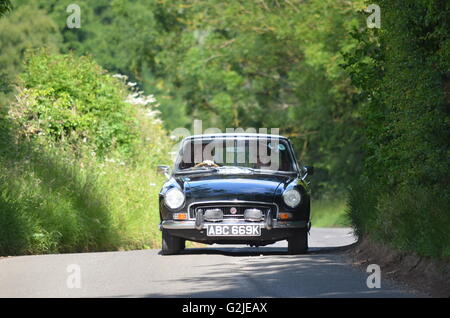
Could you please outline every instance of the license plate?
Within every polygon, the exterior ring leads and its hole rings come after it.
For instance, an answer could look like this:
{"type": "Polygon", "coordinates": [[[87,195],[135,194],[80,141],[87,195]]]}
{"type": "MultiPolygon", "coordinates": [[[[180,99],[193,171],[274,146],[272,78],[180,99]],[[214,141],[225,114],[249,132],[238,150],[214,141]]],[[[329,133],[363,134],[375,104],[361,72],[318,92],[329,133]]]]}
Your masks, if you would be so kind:
{"type": "Polygon", "coordinates": [[[207,225],[207,236],[261,236],[261,225],[236,225],[217,224],[213,225],[207,225]]]}

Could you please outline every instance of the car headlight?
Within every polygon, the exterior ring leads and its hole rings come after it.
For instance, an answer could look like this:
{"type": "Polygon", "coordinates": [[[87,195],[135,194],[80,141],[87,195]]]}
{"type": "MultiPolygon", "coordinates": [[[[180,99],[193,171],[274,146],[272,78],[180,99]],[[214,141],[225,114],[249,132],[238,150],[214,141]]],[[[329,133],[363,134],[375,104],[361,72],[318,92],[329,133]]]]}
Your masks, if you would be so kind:
{"type": "Polygon", "coordinates": [[[297,207],[301,200],[301,195],[298,190],[293,189],[289,189],[289,190],[284,191],[283,195],[283,199],[286,205],[292,208],[297,207]]]}
{"type": "Polygon", "coordinates": [[[176,209],[182,206],[184,202],[185,198],[185,197],[182,191],[177,188],[172,188],[165,193],[164,200],[165,204],[171,209],[176,209]]]}

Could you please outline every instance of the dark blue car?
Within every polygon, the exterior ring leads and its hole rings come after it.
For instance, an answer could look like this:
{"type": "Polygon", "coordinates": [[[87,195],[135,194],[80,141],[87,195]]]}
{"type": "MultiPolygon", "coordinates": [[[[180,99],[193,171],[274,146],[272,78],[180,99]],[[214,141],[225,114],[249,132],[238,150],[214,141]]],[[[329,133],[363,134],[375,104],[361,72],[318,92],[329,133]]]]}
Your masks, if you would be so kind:
{"type": "Polygon", "coordinates": [[[173,170],[166,166],[159,166],[158,170],[166,175],[168,180],[161,189],[159,197],[162,238],[162,255],[177,254],[184,249],[186,240],[210,244],[248,244],[252,246],[262,246],[282,240],[288,240],[288,253],[293,254],[306,253],[308,248],[308,234],[310,227],[310,193],[306,177],[312,174],[314,168],[298,165],[292,146],[287,138],[276,135],[252,134],[217,134],[189,136],[183,140],[173,170]]]}

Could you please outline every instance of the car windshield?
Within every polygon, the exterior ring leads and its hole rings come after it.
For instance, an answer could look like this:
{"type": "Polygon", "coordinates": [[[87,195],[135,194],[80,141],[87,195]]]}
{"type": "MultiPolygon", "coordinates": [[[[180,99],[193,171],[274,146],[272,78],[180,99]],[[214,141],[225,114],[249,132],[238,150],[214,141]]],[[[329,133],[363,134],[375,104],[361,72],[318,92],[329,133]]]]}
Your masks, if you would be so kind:
{"type": "Polygon", "coordinates": [[[244,168],[288,172],[295,172],[295,167],[294,160],[287,140],[275,138],[245,139],[231,139],[233,138],[221,139],[216,138],[210,139],[202,139],[197,139],[184,141],[175,165],[176,170],[196,170],[238,168],[244,168]]]}

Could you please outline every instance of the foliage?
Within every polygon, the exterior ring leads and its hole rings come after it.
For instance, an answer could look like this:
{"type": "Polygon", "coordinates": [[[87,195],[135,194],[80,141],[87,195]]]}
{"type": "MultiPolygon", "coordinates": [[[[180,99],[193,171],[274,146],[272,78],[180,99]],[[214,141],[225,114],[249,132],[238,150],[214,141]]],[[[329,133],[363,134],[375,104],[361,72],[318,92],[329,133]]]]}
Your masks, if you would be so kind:
{"type": "Polygon", "coordinates": [[[253,2],[196,1],[195,5],[188,1],[166,1],[165,8],[168,12],[177,15],[177,20],[182,22],[184,28],[175,28],[169,35],[165,44],[166,48],[155,57],[166,72],[166,77],[177,86],[178,92],[187,103],[187,111],[192,117],[202,119],[205,125],[223,129],[227,127],[279,127],[282,134],[290,136],[294,143],[301,161],[312,163],[317,167],[313,194],[329,192],[336,196],[360,170],[362,136],[359,106],[354,99],[354,91],[347,74],[338,66],[343,60],[341,53],[350,49],[357,43],[347,33],[360,24],[355,14],[360,2],[332,1],[289,2],[267,1],[253,2]]]}
{"type": "Polygon", "coordinates": [[[448,105],[449,53],[449,5],[441,1],[422,0],[405,6],[399,2],[382,1],[378,4],[383,8],[382,29],[378,32],[365,31],[355,35],[359,40],[358,48],[348,56],[348,68],[354,83],[360,87],[367,102],[362,107],[367,139],[364,175],[350,193],[350,216],[360,235],[370,235],[400,248],[435,257],[449,257],[450,236],[448,232],[450,204],[449,187],[449,109],[448,105]]]}
{"type": "MultiPolygon", "coordinates": [[[[74,50],[79,55],[89,54],[106,69],[129,76],[131,81],[138,81],[144,89],[157,95],[164,124],[167,129],[187,127],[196,119],[203,119],[203,127],[232,128],[280,127],[280,133],[291,137],[300,160],[316,165],[314,196],[327,194],[331,197],[338,195],[361,169],[363,136],[359,102],[348,76],[339,65],[344,61],[341,53],[350,51],[358,43],[348,33],[361,24],[355,10],[362,9],[362,1],[327,0],[315,1],[245,1],[195,1],[182,0],[158,1],[136,0],[94,1],[80,0],[82,27],[78,29],[68,29],[65,24],[68,15],[65,10],[70,1],[43,0],[38,4],[56,23],[63,38],[62,51],[74,50]]],[[[19,0],[18,6],[28,5],[31,0],[19,0]]]]}
{"type": "Polygon", "coordinates": [[[43,10],[39,10],[33,2],[28,5],[17,7],[8,15],[0,19],[0,106],[5,106],[12,98],[13,88],[17,75],[23,71],[23,66],[24,54],[27,50],[45,47],[52,52],[57,52],[62,44],[62,38],[54,21],[43,10]]]}
{"type": "Polygon", "coordinates": [[[317,204],[317,217],[329,220],[344,208],[339,199],[344,189],[351,185],[348,206],[348,215],[359,236],[367,235],[405,250],[436,257],[448,257],[449,165],[449,109],[448,105],[449,57],[449,2],[435,0],[401,1],[380,0],[382,19],[381,30],[368,30],[365,26],[366,15],[357,13],[370,3],[362,0],[279,1],[159,0],[76,1],[81,8],[81,29],[66,28],[67,8],[71,1],[41,0],[16,0],[12,11],[0,18],[0,128],[5,133],[0,136],[0,184],[1,220],[11,229],[0,234],[13,250],[26,252],[127,247],[148,245],[160,234],[144,230],[156,220],[156,186],[148,189],[148,180],[160,181],[148,168],[166,160],[170,145],[163,128],[189,127],[193,119],[203,119],[203,127],[280,127],[281,133],[291,138],[301,161],[315,165],[313,195],[334,203],[331,209],[324,203],[317,204]],[[152,96],[147,96],[128,81],[137,82],[142,89],[158,96],[158,111],[152,96]],[[111,225],[97,230],[90,222],[95,219],[111,225]],[[25,51],[46,47],[30,57],[25,65],[25,51]],[[16,103],[9,104],[14,85],[18,87],[16,103]],[[81,202],[78,192],[90,198],[93,203],[81,202]],[[114,78],[105,69],[128,77],[114,78]],[[92,236],[79,233],[94,230],[92,236]]]}
{"type": "Polygon", "coordinates": [[[8,0],[0,0],[0,17],[9,11],[10,11],[11,7],[11,2],[8,0]]]}
{"type": "Polygon", "coordinates": [[[340,201],[336,200],[325,200],[313,200],[311,204],[311,222],[313,227],[337,227],[350,226],[349,221],[346,214],[346,202],[343,200],[340,201]]]}
{"type": "Polygon", "coordinates": [[[156,247],[158,240],[158,191],[163,179],[155,173],[156,164],[168,161],[168,152],[171,145],[154,108],[153,96],[146,96],[104,71],[89,58],[78,58],[71,55],[61,55],[42,52],[30,55],[22,77],[19,99],[10,108],[8,113],[3,107],[0,114],[0,225],[0,255],[73,252],[156,247]],[[113,139],[120,140],[116,135],[99,133],[93,125],[93,119],[109,122],[108,116],[116,119],[116,125],[128,125],[130,119],[136,132],[127,137],[135,139],[127,145],[131,151],[115,152],[113,147],[105,147],[100,145],[120,145],[113,139]],[[103,156],[96,155],[91,149],[103,149],[103,156]],[[89,138],[91,132],[104,139],[89,138]],[[36,134],[35,127],[41,130],[43,134],[36,134]],[[115,116],[122,111],[128,116],[115,116]],[[89,111],[80,112],[88,107],[89,111]]]}
{"type": "Polygon", "coordinates": [[[133,115],[134,108],[125,101],[127,93],[122,84],[98,66],[92,59],[85,57],[78,58],[72,55],[54,55],[41,51],[28,57],[24,72],[20,78],[20,85],[18,89],[17,101],[11,108],[9,114],[12,120],[17,123],[20,133],[28,137],[45,136],[45,140],[57,141],[68,140],[76,152],[84,144],[88,144],[101,158],[108,152],[115,150],[129,152],[135,139],[137,138],[136,125],[133,115]]]}
{"type": "MultiPolygon", "coordinates": [[[[8,143],[3,139],[0,144],[2,150],[0,154],[0,227],[0,255],[11,255],[53,253],[99,251],[123,249],[156,248],[159,244],[159,234],[158,193],[163,179],[155,174],[154,162],[157,157],[147,155],[156,149],[144,148],[139,160],[129,163],[111,158],[101,164],[93,157],[75,158],[69,153],[56,148],[46,149],[41,145],[31,144],[22,142],[18,144],[8,143]]],[[[159,139],[166,138],[160,134],[159,139]]]]}
{"type": "MultiPolygon", "coordinates": [[[[56,23],[63,38],[61,49],[65,53],[73,51],[81,55],[89,54],[102,66],[112,72],[127,75],[131,81],[138,81],[144,90],[158,95],[161,106],[162,116],[166,126],[170,129],[187,126],[190,122],[186,112],[186,103],[181,97],[176,86],[165,78],[166,69],[158,62],[157,53],[166,50],[176,41],[173,31],[181,27],[183,25],[176,19],[177,15],[165,9],[162,1],[134,0],[130,1],[120,0],[102,0],[93,2],[88,0],[76,1],[81,10],[81,29],[70,29],[65,26],[68,15],[66,8],[72,1],[41,0],[39,5],[56,23]]],[[[17,0],[20,6],[30,4],[33,0],[17,0]]]]}
{"type": "Polygon", "coordinates": [[[92,169],[81,169],[79,164],[55,150],[44,152],[40,149],[26,144],[19,144],[11,146],[2,143],[2,155],[0,159],[0,207],[0,225],[3,229],[0,233],[0,255],[9,255],[33,253],[48,253],[97,250],[108,250],[117,244],[118,236],[111,223],[111,217],[107,208],[108,204],[105,197],[101,195],[96,187],[96,175],[92,169]]]}

